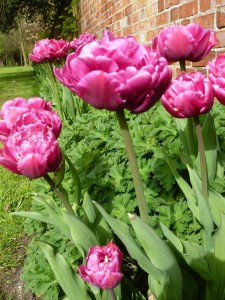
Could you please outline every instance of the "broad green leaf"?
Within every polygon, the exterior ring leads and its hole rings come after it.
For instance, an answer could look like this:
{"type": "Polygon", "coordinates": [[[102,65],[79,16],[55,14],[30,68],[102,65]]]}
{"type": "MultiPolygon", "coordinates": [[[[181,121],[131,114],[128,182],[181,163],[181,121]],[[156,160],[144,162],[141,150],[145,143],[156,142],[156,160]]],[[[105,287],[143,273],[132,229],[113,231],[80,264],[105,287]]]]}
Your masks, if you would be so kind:
{"type": "Polygon", "coordinates": [[[57,280],[62,288],[69,299],[70,300],[76,300],[80,299],[85,300],[89,300],[89,299],[84,281],[81,279],[79,275],[75,273],[71,267],[66,261],[62,255],[58,253],[56,253],[53,247],[46,243],[41,241],[37,241],[37,243],[43,251],[50,265],[52,270],[54,273],[57,280]]]}
{"type": "Polygon", "coordinates": [[[99,204],[95,203],[96,206],[103,216],[113,231],[119,238],[122,241],[131,257],[136,260],[141,268],[150,275],[151,278],[150,287],[154,294],[158,296],[160,300],[165,298],[161,298],[160,299],[161,295],[165,295],[165,288],[168,284],[168,278],[167,274],[158,269],[147,257],[137,243],[130,233],[129,226],[117,219],[113,218],[105,212],[105,211],[99,204]]]}
{"type": "Polygon", "coordinates": [[[135,232],[137,237],[144,249],[148,257],[155,266],[159,269],[168,274],[169,278],[168,286],[165,287],[166,299],[177,299],[177,300],[182,298],[182,277],[180,268],[176,259],[173,254],[171,250],[168,246],[148,224],[143,221],[138,217],[132,215],[130,218],[131,224],[135,232]]]}
{"type": "Polygon", "coordinates": [[[214,223],[218,226],[220,226],[221,222],[221,210],[224,211],[225,211],[225,199],[221,194],[216,192],[216,191],[209,189],[209,203],[210,209],[214,223]]]}
{"type": "Polygon", "coordinates": [[[208,263],[205,258],[207,256],[203,247],[197,244],[189,242],[190,241],[184,241],[176,237],[165,225],[161,223],[161,227],[164,235],[170,242],[177,251],[177,252],[188,265],[193,270],[197,272],[200,276],[206,280],[210,280],[211,281],[215,280],[215,278],[211,273],[208,263]]]}
{"type": "Polygon", "coordinates": [[[225,230],[225,215],[224,211],[221,210],[221,223],[219,227],[213,236],[213,239],[215,247],[215,251],[213,264],[214,264],[216,272],[216,277],[219,284],[219,286],[217,289],[218,292],[217,299],[224,299],[225,287],[225,240],[224,236],[225,230]]]}
{"type": "Polygon", "coordinates": [[[84,197],[83,205],[84,215],[84,220],[87,224],[89,228],[91,228],[94,233],[95,231],[95,234],[98,240],[100,245],[104,245],[108,242],[113,238],[112,232],[107,223],[100,212],[96,208],[90,198],[87,192],[84,197]]]}
{"type": "Polygon", "coordinates": [[[183,192],[187,200],[188,205],[194,216],[199,222],[200,220],[199,211],[197,205],[196,200],[193,195],[192,190],[188,183],[183,179],[177,171],[171,159],[164,153],[165,157],[168,163],[175,178],[177,182],[177,183],[183,192]]]}
{"type": "Polygon", "coordinates": [[[197,156],[198,151],[197,144],[196,135],[194,129],[193,119],[192,118],[178,119],[176,117],[176,124],[178,129],[181,142],[183,146],[185,156],[188,157],[189,157],[190,161],[193,163],[197,156]]]}
{"type": "Polygon", "coordinates": [[[212,112],[210,111],[206,116],[202,129],[204,144],[206,160],[207,167],[208,179],[210,181],[214,181],[217,170],[217,144],[218,146],[216,131],[215,127],[214,118],[212,112]]]}
{"type": "Polygon", "coordinates": [[[48,223],[54,225],[55,225],[54,221],[50,219],[49,215],[38,213],[40,212],[32,211],[21,211],[17,212],[10,213],[13,215],[19,216],[32,219],[35,220],[37,220],[41,222],[48,223]]]}
{"type": "Polygon", "coordinates": [[[66,154],[64,154],[65,158],[66,161],[69,166],[72,177],[73,182],[76,188],[75,201],[75,203],[79,203],[80,202],[81,194],[81,184],[80,180],[79,175],[75,167],[75,166],[70,159],[66,154]]]}

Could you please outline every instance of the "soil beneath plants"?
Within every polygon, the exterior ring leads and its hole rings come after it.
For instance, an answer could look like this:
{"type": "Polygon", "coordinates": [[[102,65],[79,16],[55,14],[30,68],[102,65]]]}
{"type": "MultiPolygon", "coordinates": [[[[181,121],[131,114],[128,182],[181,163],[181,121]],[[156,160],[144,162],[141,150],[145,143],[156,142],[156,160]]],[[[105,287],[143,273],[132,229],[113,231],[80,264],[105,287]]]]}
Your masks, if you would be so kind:
{"type": "MultiPolygon", "coordinates": [[[[20,278],[21,275],[23,262],[22,262],[15,268],[13,268],[5,271],[0,271],[0,300],[40,300],[42,299],[36,297],[31,291],[27,292],[25,290],[23,281],[20,278]]],[[[20,249],[15,255],[21,256],[25,257],[26,251],[26,247],[22,247],[18,249],[20,249]]],[[[24,236],[21,240],[21,245],[27,245],[30,241],[29,237],[24,236]]]]}

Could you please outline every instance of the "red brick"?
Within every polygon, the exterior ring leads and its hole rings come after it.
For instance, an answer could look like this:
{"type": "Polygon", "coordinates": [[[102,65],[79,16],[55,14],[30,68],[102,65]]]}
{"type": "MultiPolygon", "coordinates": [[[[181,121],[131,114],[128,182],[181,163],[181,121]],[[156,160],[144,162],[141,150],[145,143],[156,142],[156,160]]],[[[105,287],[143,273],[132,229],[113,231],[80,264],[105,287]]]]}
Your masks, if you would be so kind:
{"type": "Polygon", "coordinates": [[[222,28],[225,27],[225,13],[223,12],[217,12],[216,15],[216,21],[217,19],[216,23],[218,28],[222,28]]]}
{"type": "Polygon", "coordinates": [[[139,15],[136,11],[135,13],[131,14],[131,23],[134,23],[139,21],[139,15]]]}
{"type": "Polygon", "coordinates": [[[131,4],[126,7],[125,8],[125,14],[126,16],[131,14],[132,12],[132,4],[131,4]]]}
{"type": "Polygon", "coordinates": [[[193,67],[205,67],[210,60],[213,60],[216,56],[215,52],[213,52],[211,51],[205,58],[197,62],[194,62],[192,63],[193,67]]]}
{"type": "Polygon", "coordinates": [[[218,43],[217,47],[225,47],[225,31],[218,31],[220,32],[216,32],[216,36],[218,41],[218,43]]]}
{"type": "Polygon", "coordinates": [[[165,8],[169,8],[180,3],[180,0],[165,0],[165,8]]]}
{"type": "Polygon", "coordinates": [[[169,12],[165,12],[160,14],[156,17],[156,26],[164,25],[168,23],[169,21],[169,12]]]}
{"type": "Polygon", "coordinates": [[[195,17],[193,20],[193,22],[199,24],[205,28],[209,29],[213,29],[214,27],[214,15],[212,12],[211,14],[203,15],[205,16],[195,17]]]}
{"type": "Polygon", "coordinates": [[[179,9],[177,8],[173,8],[175,9],[171,9],[170,14],[171,22],[173,22],[179,19],[179,9]]]}
{"type": "Polygon", "coordinates": [[[224,6],[225,4],[225,0],[214,0],[216,5],[219,6],[224,6]]]}
{"type": "Polygon", "coordinates": [[[198,5],[197,1],[193,1],[188,3],[187,3],[179,7],[179,14],[180,18],[187,18],[196,14],[197,14],[198,10],[198,5]]]}
{"type": "Polygon", "coordinates": [[[158,12],[162,12],[164,9],[164,0],[158,0],[158,12]]]}
{"type": "Polygon", "coordinates": [[[204,12],[211,9],[211,0],[202,0],[204,1],[199,1],[200,9],[201,12],[204,12]]]}
{"type": "Polygon", "coordinates": [[[181,21],[181,25],[186,26],[189,24],[190,24],[190,19],[186,19],[181,21]]]}

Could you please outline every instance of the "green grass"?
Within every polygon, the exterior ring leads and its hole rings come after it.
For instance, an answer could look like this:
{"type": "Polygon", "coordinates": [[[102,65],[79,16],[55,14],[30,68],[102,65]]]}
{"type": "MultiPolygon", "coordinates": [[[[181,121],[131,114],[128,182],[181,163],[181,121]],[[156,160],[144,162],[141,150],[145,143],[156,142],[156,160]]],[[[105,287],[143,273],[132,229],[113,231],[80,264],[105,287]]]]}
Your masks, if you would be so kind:
{"type": "MultiPolygon", "coordinates": [[[[22,242],[23,240],[23,224],[24,220],[23,218],[10,215],[10,212],[13,212],[17,210],[19,203],[20,205],[20,209],[26,210],[30,205],[30,199],[24,196],[29,192],[33,191],[34,187],[33,181],[21,176],[11,173],[0,166],[0,275],[9,272],[11,268],[18,266],[23,257],[23,251],[19,251],[23,246],[22,242]]],[[[20,67],[0,67],[0,107],[7,100],[13,99],[16,97],[22,97],[27,99],[38,95],[38,83],[34,73],[32,67],[20,67]]]]}
{"type": "Polygon", "coordinates": [[[36,78],[32,67],[22,67],[18,66],[6,67],[2,66],[4,67],[0,67],[0,106],[4,101],[12,99],[16,97],[22,97],[27,99],[31,97],[39,95],[38,94],[38,83],[36,78]]]}

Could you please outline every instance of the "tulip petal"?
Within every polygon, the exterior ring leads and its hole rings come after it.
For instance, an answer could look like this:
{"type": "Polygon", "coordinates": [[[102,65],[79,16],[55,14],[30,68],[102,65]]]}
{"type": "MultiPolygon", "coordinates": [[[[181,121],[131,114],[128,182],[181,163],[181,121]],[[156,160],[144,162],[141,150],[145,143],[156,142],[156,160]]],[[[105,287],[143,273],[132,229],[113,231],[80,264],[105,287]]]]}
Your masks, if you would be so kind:
{"type": "Polygon", "coordinates": [[[120,94],[120,86],[119,82],[114,79],[113,76],[108,76],[108,74],[101,71],[93,71],[85,76],[83,79],[81,79],[77,85],[77,89],[79,92],[79,96],[84,100],[95,107],[101,109],[105,108],[111,110],[115,110],[123,108],[126,102],[122,100],[120,94]]]}
{"type": "Polygon", "coordinates": [[[47,158],[42,155],[34,153],[31,153],[22,158],[18,163],[18,169],[21,174],[27,177],[32,178],[37,178],[42,176],[48,172],[47,165],[47,158]]]}

